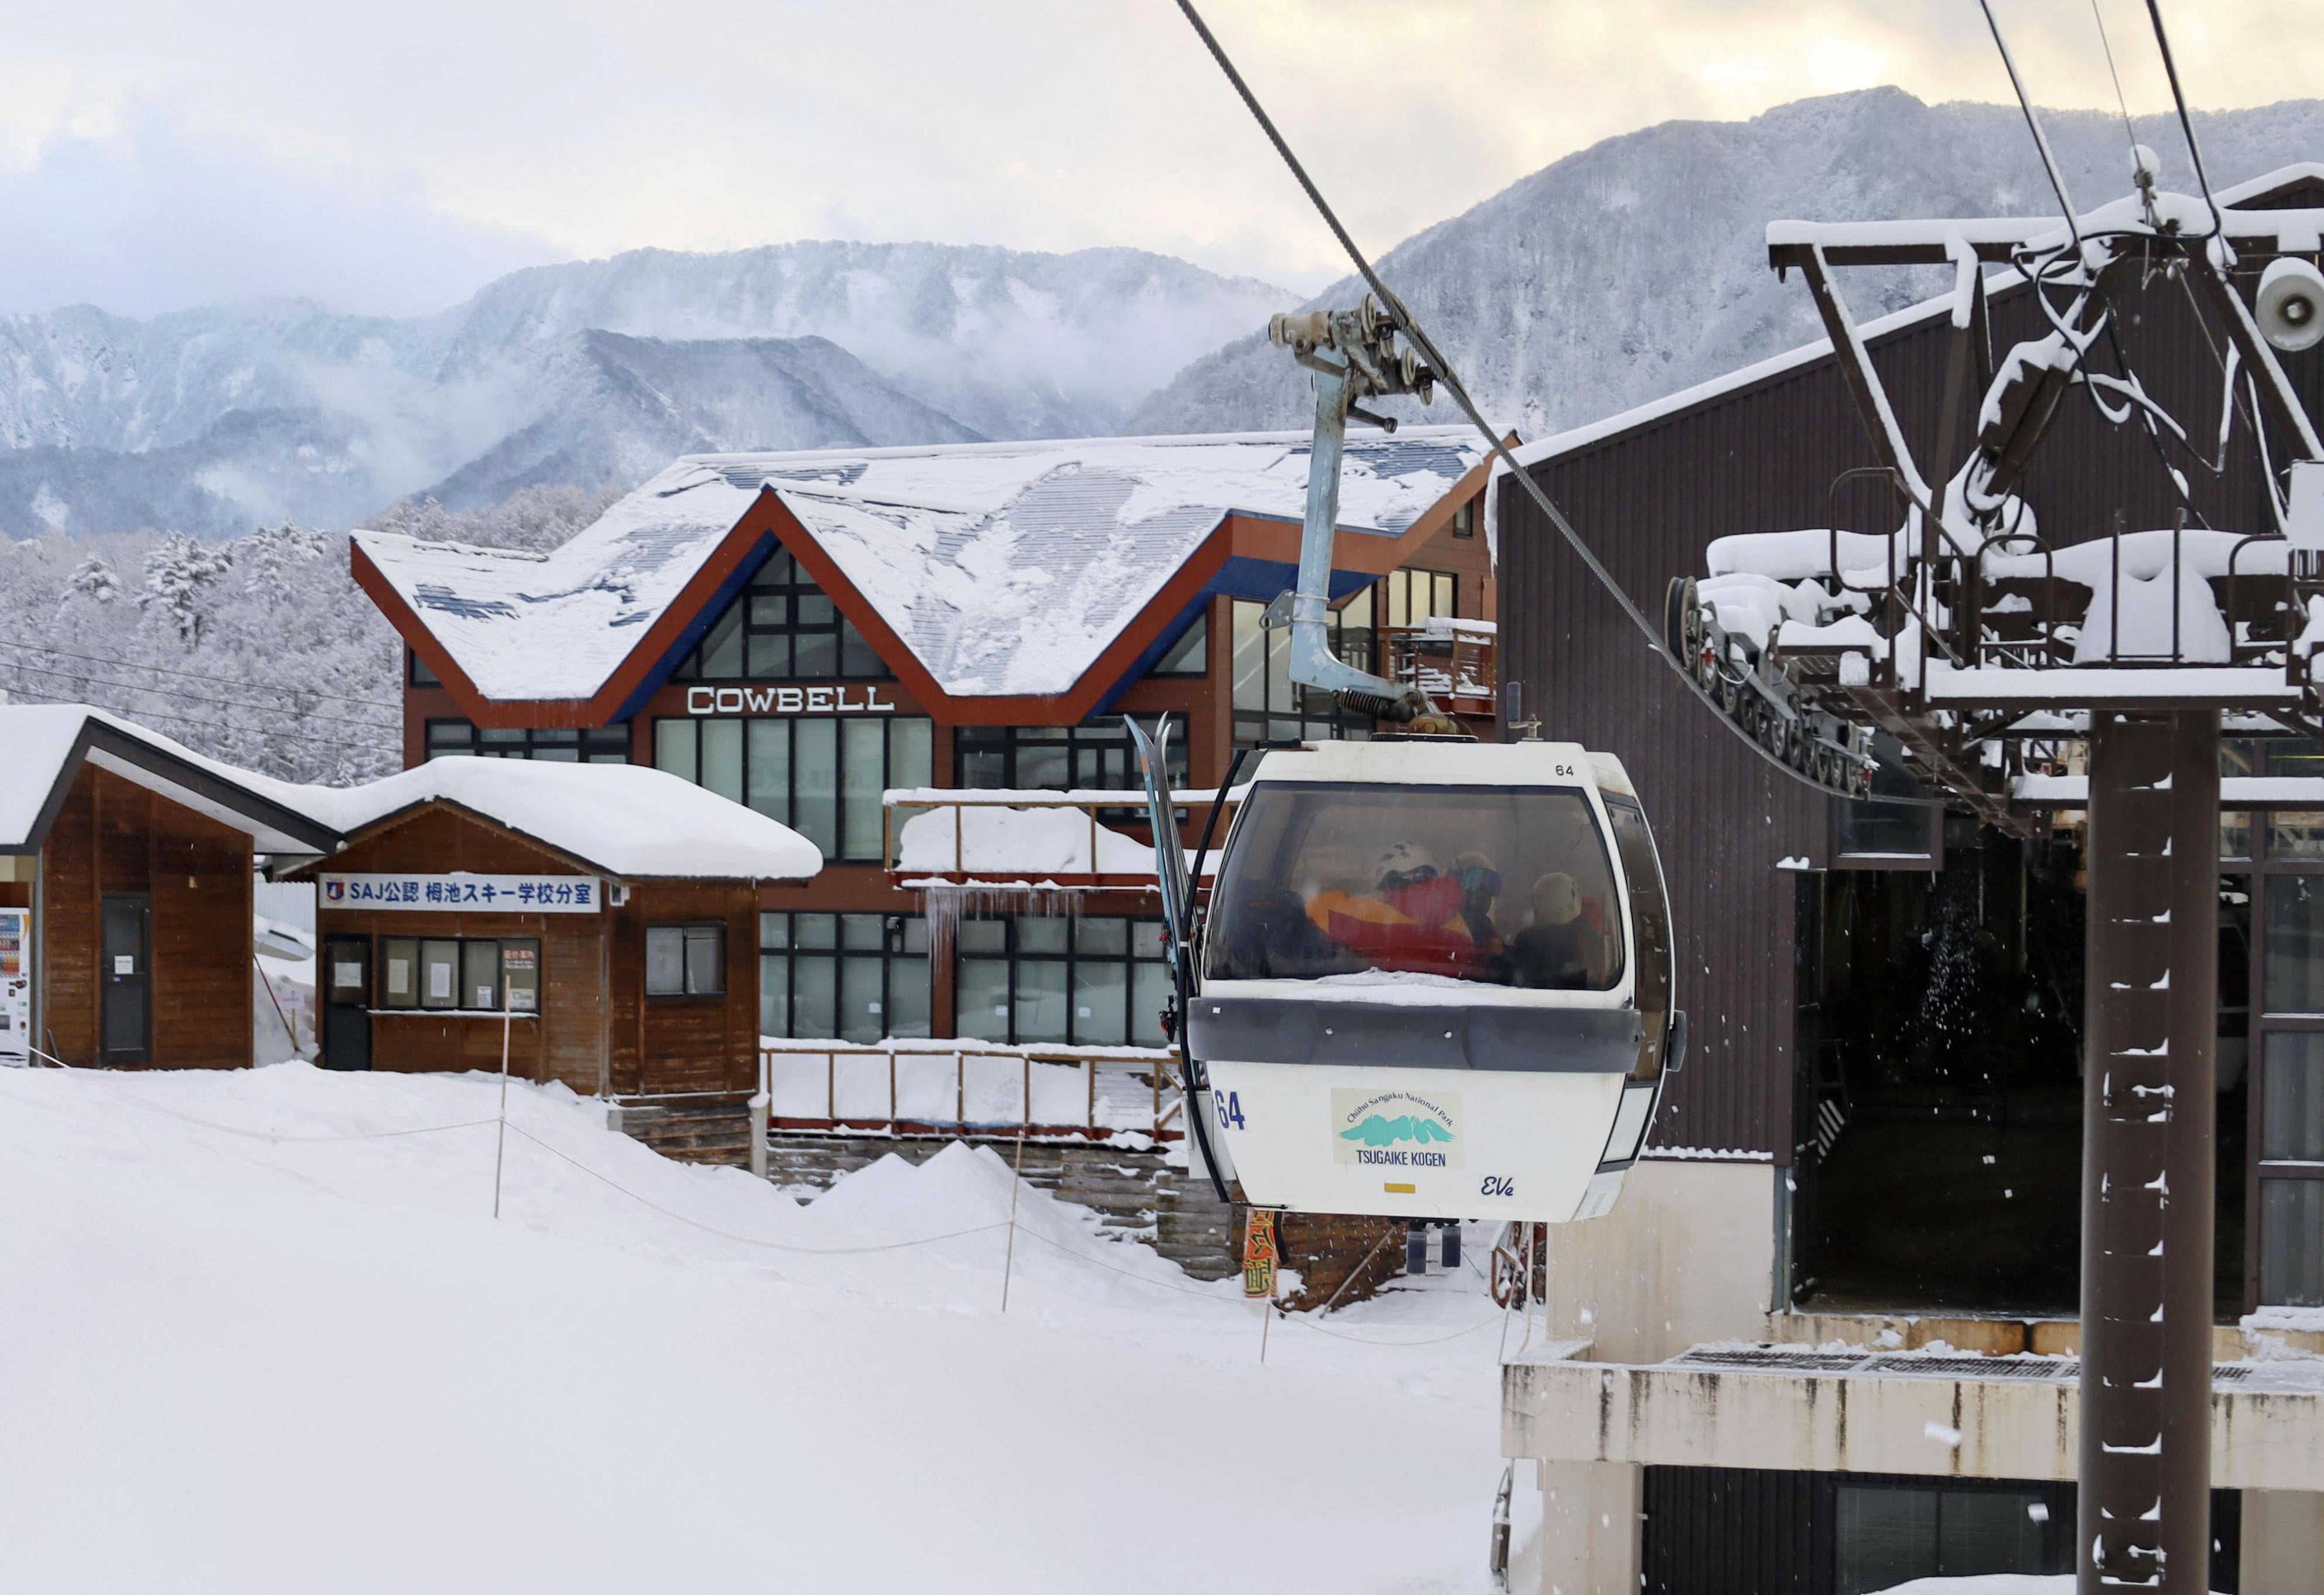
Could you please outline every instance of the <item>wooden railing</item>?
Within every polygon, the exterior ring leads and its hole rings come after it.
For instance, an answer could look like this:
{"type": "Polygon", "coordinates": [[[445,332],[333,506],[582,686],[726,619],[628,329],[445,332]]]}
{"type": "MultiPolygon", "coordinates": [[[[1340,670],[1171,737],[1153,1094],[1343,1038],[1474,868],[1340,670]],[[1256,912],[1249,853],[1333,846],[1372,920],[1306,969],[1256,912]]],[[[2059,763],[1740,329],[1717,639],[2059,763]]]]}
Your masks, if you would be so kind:
{"type": "Polygon", "coordinates": [[[1174,1141],[1184,1135],[1183,1104],[1170,1051],[1151,1048],[1012,1046],[971,1040],[893,1039],[873,1043],[761,1037],[761,1056],[771,1131],[807,1134],[950,1135],[1001,1139],[1105,1139],[1120,1135],[1174,1141]]]}
{"type": "Polygon", "coordinates": [[[1497,691],[1495,629],[1491,622],[1437,617],[1418,626],[1382,628],[1378,635],[1383,677],[1418,688],[1457,712],[1491,714],[1497,691]]]}

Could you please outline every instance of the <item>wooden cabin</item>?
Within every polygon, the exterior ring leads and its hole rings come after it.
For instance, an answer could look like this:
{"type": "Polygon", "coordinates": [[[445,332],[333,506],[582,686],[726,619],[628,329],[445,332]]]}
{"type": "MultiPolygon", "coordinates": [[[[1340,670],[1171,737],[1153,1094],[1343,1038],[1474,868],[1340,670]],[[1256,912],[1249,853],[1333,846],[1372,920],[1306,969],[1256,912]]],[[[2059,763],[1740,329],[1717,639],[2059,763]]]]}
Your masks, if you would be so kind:
{"type": "Polygon", "coordinates": [[[97,709],[60,705],[0,705],[0,743],[9,761],[0,781],[0,1064],[227,1068],[252,1065],[255,982],[252,888],[256,856],[315,855],[337,845],[337,832],[288,803],[284,788],[214,762],[97,709]]]}
{"type": "Polygon", "coordinates": [[[414,1072],[498,1069],[505,1045],[512,1074],[534,1082],[560,1081],[580,1093],[628,1099],[746,1095],[756,1083],[759,1003],[758,908],[761,884],[802,882],[820,870],[820,853],[794,831],[664,772],[635,767],[466,760],[438,761],[332,797],[346,844],[333,855],[286,868],[281,878],[317,883],[322,1056],[326,1067],[414,1072]]]}

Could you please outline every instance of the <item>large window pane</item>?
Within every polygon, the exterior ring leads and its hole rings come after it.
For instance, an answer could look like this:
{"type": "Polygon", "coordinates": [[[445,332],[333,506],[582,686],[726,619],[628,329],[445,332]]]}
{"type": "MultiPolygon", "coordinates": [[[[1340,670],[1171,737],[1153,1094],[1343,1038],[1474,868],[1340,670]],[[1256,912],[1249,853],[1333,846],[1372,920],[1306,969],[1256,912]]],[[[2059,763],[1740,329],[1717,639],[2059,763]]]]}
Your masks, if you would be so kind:
{"type": "MultiPolygon", "coordinates": [[[[781,679],[790,676],[790,635],[785,632],[755,632],[749,637],[749,673],[752,678],[761,679],[781,679]]],[[[773,605],[779,610],[781,601],[776,600],[773,605]]]]}
{"type": "Polygon", "coordinates": [[[501,1008],[499,943],[493,941],[470,940],[463,944],[463,974],[460,1006],[471,1009],[490,1010],[501,1008]]]}
{"type": "Polygon", "coordinates": [[[702,677],[711,679],[731,679],[742,676],[742,605],[738,602],[732,604],[713,626],[702,647],[702,677]]]}
{"type": "Polygon", "coordinates": [[[682,927],[649,927],[646,933],[646,991],[649,996],[683,995],[685,988],[685,937],[682,927]]]}
{"type": "Polygon", "coordinates": [[[1010,1001],[1009,964],[1004,959],[960,959],[956,974],[956,1032],[963,1037],[1004,1041],[1009,1038],[1010,1001]]]}
{"type": "Polygon", "coordinates": [[[1935,1574],[1944,1577],[1966,1577],[1999,1573],[2034,1573],[2043,1571],[2043,1528],[2029,1511],[2042,1498],[2035,1493],[2003,1490],[1950,1490],[1940,1498],[1935,1574]]]}
{"type": "Polygon", "coordinates": [[[838,836],[839,781],[837,725],[829,719],[807,719],[794,722],[795,792],[793,826],[831,858],[842,857],[838,836]]]}
{"type": "Polygon", "coordinates": [[[2280,1013],[2324,1013],[2324,876],[2279,874],[2267,877],[2263,996],[2267,1011],[2280,1013]]]}
{"type": "Polygon", "coordinates": [[[2296,1178],[2262,1179],[2261,1301],[2266,1305],[2324,1306],[2324,1181],[2296,1178]]]}
{"type": "Polygon", "coordinates": [[[2270,811],[2267,828],[2267,849],[2272,860],[2313,861],[2324,859],[2324,811],[2270,811]]]}
{"type": "Polygon", "coordinates": [[[1237,600],[1232,602],[1232,705],[1235,709],[1263,712],[1267,705],[1264,694],[1265,635],[1259,623],[1264,608],[1259,604],[1237,600]]]}
{"type": "Polygon", "coordinates": [[[1130,1001],[1130,1040],[1133,1045],[1160,1046],[1167,1044],[1159,1018],[1172,998],[1172,980],[1167,965],[1143,963],[1133,966],[1134,975],[1130,1001]]]}
{"type": "Polygon", "coordinates": [[[932,721],[921,718],[903,718],[888,724],[890,768],[887,785],[899,788],[924,788],[934,785],[932,750],[932,721]]]}
{"type": "Polygon", "coordinates": [[[1074,1039],[1082,1045],[1117,1046],[1127,1043],[1127,989],[1129,966],[1126,963],[1084,959],[1077,961],[1074,967],[1074,1039]]]}
{"type": "Polygon", "coordinates": [[[788,1010],[790,960],[787,954],[764,954],[761,958],[760,1029],[762,1036],[785,1037],[789,1035],[788,1010]]]}
{"type": "Polygon", "coordinates": [[[792,973],[794,1035],[803,1037],[837,1038],[836,970],[835,959],[827,956],[795,956],[792,973]]]}
{"type": "Polygon", "coordinates": [[[691,719],[662,718],[654,722],[655,764],[657,768],[692,782],[697,778],[697,726],[691,719]]]}
{"type": "Polygon", "coordinates": [[[887,674],[887,668],[870,643],[851,622],[843,622],[841,625],[841,673],[852,678],[881,678],[887,674]]]}
{"type": "Polygon", "coordinates": [[[839,639],[835,631],[797,632],[794,637],[794,674],[803,679],[828,678],[837,675],[839,639]]]}
{"type": "Polygon", "coordinates": [[[1838,1488],[1838,1518],[1835,1551],[1835,1595],[1868,1595],[1935,1572],[1937,1493],[1932,1489],[1866,1488],[1843,1485],[1838,1488]]]}
{"type": "Polygon", "coordinates": [[[2272,1160],[2324,1161],[2324,1034],[2277,1031],[2266,1035],[2263,1107],[2262,1158],[2272,1160]]]}
{"type": "Polygon", "coordinates": [[[420,945],[421,981],[421,1007],[450,1010],[458,1006],[458,942],[449,939],[423,941],[420,945]]]}
{"type": "Polygon", "coordinates": [[[787,825],[790,816],[790,722],[779,719],[755,719],[747,723],[748,761],[745,796],[750,807],[787,825]]]}
{"type": "Polygon", "coordinates": [[[1932,810],[1924,806],[1842,799],[1839,851],[1843,856],[1924,859],[1930,856],[1932,828],[1932,810]]]}
{"type": "Polygon", "coordinates": [[[704,721],[700,727],[700,785],[717,795],[739,804],[743,800],[742,755],[744,722],[731,719],[704,721]]]}
{"type": "Polygon", "coordinates": [[[878,958],[856,957],[842,960],[840,976],[841,1035],[844,1039],[855,1042],[868,1042],[879,1040],[884,1032],[883,973],[882,962],[878,958]]]}
{"type": "Polygon", "coordinates": [[[1016,1039],[1020,1043],[1063,1043],[1068,1039],[1067,1000],[1067,964],[1062,960],[1019,958],[1014,965],[1014,999],[1016,1039]]]}
{"type": "Polygon", "coordinates": [[[844,790],[841,856],[847,859],[877,860],[882,858],[883,836],[881,798],[884,787],[884,756],[886,728],[880,721],[856,718],[842,722],[844,790]]]}
{"type": "Polygon", "coordinates": [[[917,956],[898,956],[890,960],[887,1035],[902,1037],[925,1037],[930,1034],[930,970],[928,958],[924,954],[917,956]]]}
{"type": "Polygon", "coordinates": [[[716,995],[724,992],[724,934],[722,927],[696,927],[686,931],[686,990],[688,995],[716,995]]]}
{"type": "Polygon", "coordinates": [[[382,1008],[412,1008],[418,1006],[420,982],[418,941],[410,938],[385,938],[381,945],[381,967],[377,989],[382,1008]]]}

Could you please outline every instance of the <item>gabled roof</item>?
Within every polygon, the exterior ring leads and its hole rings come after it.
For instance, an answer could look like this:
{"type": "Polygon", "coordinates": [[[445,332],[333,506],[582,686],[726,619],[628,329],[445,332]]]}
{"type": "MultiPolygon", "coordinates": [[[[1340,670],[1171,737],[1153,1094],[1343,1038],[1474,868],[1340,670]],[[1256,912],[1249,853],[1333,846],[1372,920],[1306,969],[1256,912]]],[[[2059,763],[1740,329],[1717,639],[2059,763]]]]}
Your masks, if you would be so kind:
{"type": "MultiPolygon", "coordinates": [[[[670,774],[646,767],[448,757],[352,788],[295,788],[353,843],[435,807],[455,807],[580,864],[620,880],[700,879],[793,882],[809,880],[823,868],[816,844],[785,825],[670,774]]],[[[292,872],[302,878],[331,868],[331,860],[305,862],[292,872]]]]}
{"type": "MultiPolygon", "coordinates": [[[[789,549],[895,671],[941,716],[991,720],[1015,714],[1086,712],[1191,618],[1190,605],[1239,580],[1271,598],[1294,562],[1306,487],[1310,435],[1298,432],[691,456],[677,462],[550,555],[480,549],[367,531],[354,534],[355,576],[480,724],[595,724],[634,713],[778,542],[789,549]],[[1289,530],[1288,541],[1258,530],[1268,521],[1289,530]]],[[[1430,428],[1350,438],[1342,484],[1341,593],[1392,568],[1450,515],[1455,488],[1472,488],[1484,450],[1465,428],[1430,428]]]]}
{"type": "Polygon", "coordinates": [[[0,783],[0,854],[28,854],[40,851],[84,763],[91,763],[250,837],[258,852],[299,854],[327,853],[339,844],[338,831],[315,816],[301,796],[320,789],[297,787],[214,761],[103,710],[78,705],[0,705],[0,749],[6,750],[7,775],[0,783]]]}

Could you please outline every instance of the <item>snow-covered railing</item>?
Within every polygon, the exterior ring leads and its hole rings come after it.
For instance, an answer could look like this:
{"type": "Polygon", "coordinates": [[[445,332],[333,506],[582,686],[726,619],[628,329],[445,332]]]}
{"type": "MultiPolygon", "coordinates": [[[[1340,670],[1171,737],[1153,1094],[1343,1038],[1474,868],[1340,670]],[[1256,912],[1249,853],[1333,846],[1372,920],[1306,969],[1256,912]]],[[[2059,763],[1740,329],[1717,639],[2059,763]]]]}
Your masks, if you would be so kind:
{"type": "Polygon", "coordinates": [[[1497,629],[1493,622],[1439,616],[1431,618],[1419,626],[1382,628],[1379,632],[1380,674],[1398,684],[1416,687],[1435,698],[1451,698],[1457,712],[1491,714],[1497,691],[1495,649],[1497,629]]]}
{"type": "Polygon", "coordinates": [[[803,1134],[948,1135],[1102,1140],[1123,1135],[1166,1142],[1184,1134],[1182,1104],[1170,1051],[1139,1047],[1017,1046],[973,1040],[890,1039],[874,1043],[761,1037],[770,1130],[803,1134]]]}
{"type": "MultiPolygon", "coordinates": [[[[1141,794],[1118,789],[1017,790],[898,788],[884,793],[889,871],[896,885],[916,889],[952,887],[998,890],[1152,890],[1157,880],[1141,794]]],[[[1205,812],[1213,792],[1178,793],[1182,812],[1205,812]]]]}

